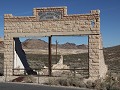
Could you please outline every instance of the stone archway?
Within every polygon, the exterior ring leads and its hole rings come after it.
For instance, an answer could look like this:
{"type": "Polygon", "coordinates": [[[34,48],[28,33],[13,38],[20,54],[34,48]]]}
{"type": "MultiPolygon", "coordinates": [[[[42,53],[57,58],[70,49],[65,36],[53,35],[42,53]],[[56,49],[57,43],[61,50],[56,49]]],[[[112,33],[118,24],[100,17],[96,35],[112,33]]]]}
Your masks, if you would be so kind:
{"type": "Polygon", "coordinates": [[[33,11],[33,16],[14,16],[11,14],[5,14],[4,17],[4,43],[5,47],[4,56],[4,75],[13,75],[13,70],[12,72],[13,66],[13,52],[14,54],[13,47],[13,38],[17,37],[38,36],[46,36],[50,37],[56,35],[63,35],[61,36],[69,35],[67,36],[71,35],[75,36],[76,35],[87,35],[89,40],[89,77],[94,78],[104,77],[107,71],[107,68],[104,62],[103,52],[102,48],[102,43],[100,31],[100,11],[98,10],[91,10],[90,13],[86,14],[81,14],[67,15],[67,7],[49,7],[45,8],[34,8],[33,11]],[[7,65],[7,69],[6,71],[6,67],[7,65]]]}

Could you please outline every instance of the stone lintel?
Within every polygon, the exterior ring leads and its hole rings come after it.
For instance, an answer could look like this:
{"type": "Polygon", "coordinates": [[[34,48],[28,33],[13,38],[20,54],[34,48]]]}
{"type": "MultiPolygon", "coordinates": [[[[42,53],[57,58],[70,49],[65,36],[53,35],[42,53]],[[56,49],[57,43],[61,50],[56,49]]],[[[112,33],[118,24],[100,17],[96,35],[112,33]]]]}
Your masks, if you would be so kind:
{"type": "Polygon", "coordinates": [[[10,36],[15,37],[39,37],[52,36],[80,36],[83,35],[81,36],[85,35],[89,35],[92,34],[90,35],[94,34],[90,31],[81,31],[79,32],[55,32],[41,33],[9,33],[10,36]]]}

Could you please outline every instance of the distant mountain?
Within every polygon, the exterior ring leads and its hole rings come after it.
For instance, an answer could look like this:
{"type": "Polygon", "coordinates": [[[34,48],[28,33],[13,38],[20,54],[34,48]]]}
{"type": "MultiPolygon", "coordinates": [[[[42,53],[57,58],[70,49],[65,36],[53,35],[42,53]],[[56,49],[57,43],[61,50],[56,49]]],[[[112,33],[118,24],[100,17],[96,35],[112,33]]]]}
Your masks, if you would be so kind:
{"type": "MultiPolygon", "coordinates": [[[[22,43],[22,47],[25,49],[47,49],[48,47],[48,43],[40,39],[28,39],[23,42],[22,43]]],[[[87,49],[88,47],[88,46],[83,44],[81,45],[75,45],[77,44],[66,42],[68,43],[62,44],[58,44],[58,48],[63,49],[87,49]]],[[[52,48],[54,48],[55,50],[56,45],[54,44],[52,44],[52,48]]]]}
{"type": "Polygon", "coordinates": [[[38,39],[28,39],[23,42],[22,43],[22,47],[25,49],[44,49],[48,48],[48,43],[42,40],[38,39]]]}
{"type": "MultiPolygon", "coordinates": [[[[21,42],[23,49],[44,49],[42,50],[47,49],[48,49],[48,43],[40,39],[28,39],[23,42],[21,42]]],[[[87,49],[88,47],[89,46],[84,44],[80,45],[76,45],[75,43],[70,43],[68,42],[64,44],[58,44],[57,48],[64,49],[87,49]]],[[[2,41],[0,41],[0,48],[3,48],[4,46],[4,42],[2,41]]],[[[56,45],[54,44],[52,44],[52,48],[55,49],[56,47],[56,45]]]]}
{"type": "Polygon", "coordinates": [[[68,43],[58,45],[59,48],[66,49],[78,49],[76,45],[77,44],[66,42],[68,43]]]}
{"type": "Polygon", "coordinates": [[[82,49],[88,49],[88,45],[83,44],[81,45],[77,45],[77,48],[82,49]]]}

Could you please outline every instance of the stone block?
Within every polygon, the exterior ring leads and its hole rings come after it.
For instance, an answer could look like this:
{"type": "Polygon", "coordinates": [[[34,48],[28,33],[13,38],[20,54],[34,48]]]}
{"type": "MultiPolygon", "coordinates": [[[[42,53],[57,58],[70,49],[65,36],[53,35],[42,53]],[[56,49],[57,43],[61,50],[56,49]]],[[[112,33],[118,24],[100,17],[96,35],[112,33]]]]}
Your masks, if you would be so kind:
{"type": "Polygon", "coordinates": [[[91,69],[91,71],[89,68],[89,75],[92,76],[98,76],[99,74],[99,70],[95,70],[91,69]]]}
{"type": "MultiPolygon", "coordinates": [[[[90,66],[89,73],[91,77],[98,76],[99,74],[99,66],[93,64],[97,64],[99,65],[99,48],[103,46],[100,46],[100,36],[95,34],[100,34],[100,25],[99,10],[92,10],[90,14],[74,15],[67,15],[67,9],[66,7],[62,7],[56,8],[57,7],[53,7],[51,8],[44,8],[40,9],[34,8],[33,11],[33,15],[35,16],[28,16],[24,17],[14,16],[11,14],[6,14],[4,15],[5,19],[4,18],[5,25],[4,30],[5,36],[4,43],[5,47],[4,56],[5,57],[4,61],[5,64],[9,64],[9,68],[6,73],[10,75],[12,75],[13,57],[13,34],[17,33],[18,37],[27,35],[30,36],[34,33],[40,33],[40,36],[42,32],[43,33],[46,35],[56,35],[57,32],[57,35],[62,34],[64,35],[68,33],[72,33],[82,35],[88,35],[89,32],[87,31],[91,31],[89,37],[89,62],[90,66]],[[61,19],[57,20],[46,20],[40,21],[38,16],[38,12],[40,11],[45,12],[46,10],[49,11],[49,10],[52,11],[60,10],[62,13],[61,19]],[[92,21],[94,21],[95,25],[96,26],[92,27],[91,22],[92,21]],[[84,32],[85,33],[80,33],[80,32],[84,32]]],[[[4,67],[5,69],[5,66],[4,67]]]]}
{"type": "Polygon", "coordinates": [[[92,65],[92,63],[89,67],[90,70],[99,70],[99,65],[92,65]]]}

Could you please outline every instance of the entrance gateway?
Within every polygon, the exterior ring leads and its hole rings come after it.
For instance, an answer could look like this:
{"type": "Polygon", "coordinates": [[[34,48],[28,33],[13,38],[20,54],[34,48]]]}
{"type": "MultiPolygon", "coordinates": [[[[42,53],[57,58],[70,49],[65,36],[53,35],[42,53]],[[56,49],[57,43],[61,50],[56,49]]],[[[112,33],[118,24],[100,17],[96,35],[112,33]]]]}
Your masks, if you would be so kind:
{"type": "Polygon", "coordinates": [[[21,37],[40,37],[45,36],[49,37],[50,40],[51,36],[79,36],[84,35],[88,36],[88,41],[89,49],[88,47],[89,59],[89,77],[92,78],[104,78],[105,75],[107,71],[107,68],[104,61],[103,49],[101,36],[100,31],[100,11],[98,10],[91,10],[90,13],[84,14],[79,14],[67,15],[67,7],[49,7],[45,8],[34,8],[33,11],[33,16],[14,16],[11,14],[5,14],[4,17],[4,43],[5,47],[4,56],[4,75],[12,76],[13,75],[14,63],[14,38],[21,37]]]}

